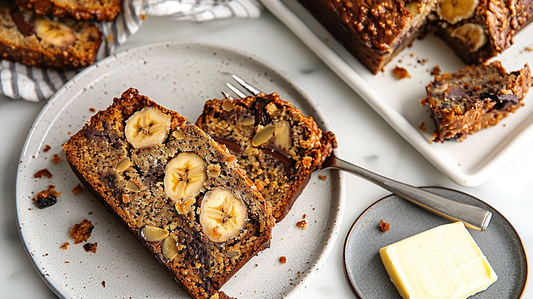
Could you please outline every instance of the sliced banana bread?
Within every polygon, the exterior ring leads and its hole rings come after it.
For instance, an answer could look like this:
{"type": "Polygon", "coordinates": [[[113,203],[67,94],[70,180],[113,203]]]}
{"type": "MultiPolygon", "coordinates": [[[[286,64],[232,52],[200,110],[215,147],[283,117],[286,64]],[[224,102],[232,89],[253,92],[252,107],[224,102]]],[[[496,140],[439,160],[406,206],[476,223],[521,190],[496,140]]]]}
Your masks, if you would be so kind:
{"type": "Polygon", "coordinates": [[[72,19],[59,19],[36,15],[32,12],[20,10],[13,4],[4,0],[0,0],[0,59],[24,63],[31,66],[66,70],[83,68],[92,64],[95,59],[102,40],[102,34],[96,26],[84,21],[76,21],[72,19]]]}
{"type": "Polygon", "coordinates": [[[276,220],[272,217],[272,209],[238,165],[235,157],[195,126],[187,124],[187,120],[179,114],[159,106],[147,97],[140,95],[136,89],[130,88],[113,101],[112,105],[93,116],[83,128],[69,139],[64,145],[67,160],[78,177],[104,204],[154,255],[157,259],[185,288],[193,298],[226,297],[217,290],[258,252],[269,247],[272,229],[276,220]]]}
{"type": "Polygon", "coordinates": [[[113,21],[121,11],[122,0],[15,0],[21,9],[34,10],[37,14],[62,17],[70,16],[78,20],[113,21]]]}
{"type": "Polygon", "coordinates": [[[468,134],[472,134],[480,129],[495,125],[509,113],[513,113],[522,105],[522,101],[526,96],[532,81],[530,67],[526,64],[522,70],[507,73],[499,60],[492,63],[474,66],[468,66],[464,69],[452,74],[446,73],[439,75],[435,75],[435,80],[426,87],[428,98],[421,101],[423,105],[429,104],[437,129],[434,135],[434,141],[456,140],[461,142],[468,134]]]}
{"type": "Polygon", "coordinates": [[[254,182],[267,201],[271,203],[277,221],[282,221],[309,180],[312,172],[320,167],[323,162],[337,146],[335,135],[331,132],[324,133],[311,117],[304,116],[300,110],[294,107],[288,102],[281,100],[277,93],[268,94],[261,94],[256,97],[249,97],[242,99],[217,99],[206,102],[202,113],[196,122],[197,126],[213,137],[218,142],[225,145],[238,159],[240,165],[254,182]]]}

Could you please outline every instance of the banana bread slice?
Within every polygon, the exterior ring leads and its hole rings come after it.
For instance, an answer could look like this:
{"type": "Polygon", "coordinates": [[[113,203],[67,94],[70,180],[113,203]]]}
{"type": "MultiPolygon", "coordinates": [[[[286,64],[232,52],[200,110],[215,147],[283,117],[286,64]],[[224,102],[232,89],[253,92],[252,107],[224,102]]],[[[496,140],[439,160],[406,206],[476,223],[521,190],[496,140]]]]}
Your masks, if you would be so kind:
{"type": "Polygon", "coordinates": [[[63,145],[68,163],[79,178],[110,211],[153,253],[156,258],[185,288],[193,298],[224,298],[226,294],[218,293],[219,288],[256,254],[269,246],[275,220],[272,215],[272,209],[238,165],[235,157],[195,126],[187,124],[187,120],[179,114],[164,108],[138,93],[136,89],[130,88],[113,101],[112,105],[94,115],[82,129],[74,135],[63,145]]]}
{"type": "Polygon", "coordinates": [[[532,82],[530,69],[527,63],[521,70],[509,73],[505,70],[500,61],[495,61],[489,64],[469,66],[453,74],[447,73],[440,75],[435,75],[435,79],[426,88],[428,97],[420,102],[424,105],[429,104],[437,128],[434,137],[434,141],[456,140],[461,141],[471,134],[481,129],[496,125],[499,121],[510,113],[514,113],[522,104],[532,82]]]}
{"type": "Polygon", "coordinates": [[[319,168],[325,160],[337,146],[335,135],[331,132],[323,133],[312,118],[304,116],[301,111],[294,107],[288,102],[281,100],[277,93],[273,93],[238,99],[215,99],[206,102],[202,113],[195,124],[210,135],[218,142],[225,145],[238,159],[240,165],[254,182],[267,201],[272,204],[275,218],[279,222],[284,218],[308,182],[313,171],[319,168]]]}
{"type": "Polygon", "coordinates": [[[31,66],[55,69],[69,70],[82,68],[91,65],[95,59],[102,40],[102,34],[96,26],[84,21],[76,21],[72,19],[59,19],[36,15],[32,12],[20,10],[13,4],[4,0],[0,0],[0,59],[24,63],[31,66]]]}
{"type": "Polygon", "coordinates": [[[16,0],[16,2],[21,9],[34,10],[37,14],[61,17],[71,16],[78,20],[113,21],[121,11],[122,0],[39,0],[16,0]]]}

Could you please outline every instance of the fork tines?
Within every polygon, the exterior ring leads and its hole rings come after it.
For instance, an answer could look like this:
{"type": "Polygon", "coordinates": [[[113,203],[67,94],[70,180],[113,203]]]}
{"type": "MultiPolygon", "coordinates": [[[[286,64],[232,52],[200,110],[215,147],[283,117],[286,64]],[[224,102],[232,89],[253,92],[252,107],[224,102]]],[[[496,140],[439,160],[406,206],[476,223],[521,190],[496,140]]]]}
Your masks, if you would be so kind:
{"type": "Polygon", "coordinates": [[[235,75],[232,75],[233,79],[238,82],[241,86],[251,93],[256,96],[257,95],[262,92],[253,86],[248,83],[241,78],[235,75]]]}

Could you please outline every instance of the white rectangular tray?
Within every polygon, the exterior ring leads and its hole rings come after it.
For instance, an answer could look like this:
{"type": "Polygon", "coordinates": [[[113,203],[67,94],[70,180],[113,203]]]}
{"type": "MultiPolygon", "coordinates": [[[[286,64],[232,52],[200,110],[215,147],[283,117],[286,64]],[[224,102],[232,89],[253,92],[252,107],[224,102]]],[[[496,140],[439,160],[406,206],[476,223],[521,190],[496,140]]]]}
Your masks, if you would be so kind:
{"type": "MultiPolygon", "coordinates": [[[[434,79],[430,71],[438,64],[442,71],[454,72],[464,67],[464,64],[444,42],[432,34],[421,40],[415,40],[412,46],[405,49],[385,67],[384,71],[374,75],[349,53],[295,0],[262,0],[263,5],[292,31],[343,80],[355,91],[390,125],[437,168],[460,186],[473,187],[480,185],[498,171],[513,157],[525,148],[533,139],[533,95],[528,95],[524,101],[526,105],[500,122],[497,126],[482,130],[468,137],[462,142],[431,143],[431,135],[435,128],[428,108],[421,105],[419,101],[426,97],[425,86],[434,79]],[[396,65],[407,69],[412,78],[399,80],[392,74],[392,70],[396,65]]],[[[519,69],[526,63],[533,60],[533,42],[526,37],[533,36],[533,24],[515,36],[515,44],[503,54],[497,57],[510,72],[519,69]]]]}

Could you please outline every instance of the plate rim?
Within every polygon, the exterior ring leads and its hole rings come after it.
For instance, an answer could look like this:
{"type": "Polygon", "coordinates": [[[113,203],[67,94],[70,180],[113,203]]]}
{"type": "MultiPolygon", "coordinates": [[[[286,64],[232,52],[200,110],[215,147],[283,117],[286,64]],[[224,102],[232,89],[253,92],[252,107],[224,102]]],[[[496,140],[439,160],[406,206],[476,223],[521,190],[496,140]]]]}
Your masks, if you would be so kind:
{"type": "MultiPolygon", "coordinates": [[[[343,267],[345,278],[348,283],[353,294],[360,299],[368,299],[361,296],[349,277],[347,266],[347,252],[348,242],[353,231],[359,223],[359,221],[363,219],[364,215],[378,204],[393,197],[399,197],[394,194],[389,194],[374,202],[366,208],[364,210],[354,221],[350,227],[344,241],[343,250],[343,267]]],[[[522,249],[524,253],[524,257],[526,261],[525,265],[526,267],[525,272],[526,274],[525,281],[518,299],[522,298],[526,289],[529,279],[529,259],[522,239],[513,225],[505,216],[488,203],[474,196],[462,191],[444,187],[436,186],[421,186],[417,188],[425,189],[429,191],[432,189],[438,189],[447,190],[466,195],[474,198],[494,211],[509,225],[519,241],[522,249]]]]}
{"type": "Polygon", "coordinates": [[[457,184],[467,187],[476,187],[482,184],[490,178],[515,156],[526,148],[533,139],[533,114],[527,118],[528,125],[525,125],[526,121],[518,126],[511,139],[503,148],[498,149],[496,154],[487,156],[488,161],[481,164],[472,171],[463,171],[454,159],[442,159],[438,152],[431,148],[431,145],[402,114],[389,104],[361,75],[358,71],[344,62],[343,58],[339,55],[310,29],[300,17],[283,2],[296,0],[259,0],[267,9],[290,30],[344,82],[354,91],[384,120],[401,136],[434,166],[457,184]]]}
{"type": "MultiPolygon", "coordinates": [[[[23,233],[19,211],[19,200],[23,200],[20,179],[20,173],[25,166],[31,164],[30,159],[24,156],[31,147],[30,143],[34,139],[39,123],[44,122],[43,118],[49,111],[53,105],[70,103],[72,99],[65,98],[61,101],[61,95],[79,79],[112,60],[118,60],[127,55],[129,51],[142,51],[154,46],[164,48],[170,45],[178,46],[183,45],[190,45],[214,48],[253,59],[255,63],[259,64],[280,77],[305,99],[307,105],[319,118],[321,127],[331,132],[331,126],[327,118],[318,105],[299,85],[282,70],[273,64],[253,53],[218,43],[193,40],[181,40],[177,39],[153,42],[128,48],[109,56],[82,70],[58,89],[43,107],[33,122],[22,148],[17,169],[15,207],[16,218],[19,236],[25,251],[33,266],[48,287],[60,298],[66,298],[52,282],[48,280],[39,267],[38,263],[31,254],[23,233]]],[[[329,211],[330,218],[329,223],[330,232],[324,236],[323,246],[318,250],[319,256],[307,272],[303,273],[299,282],[292,285],[292,289],[284,294],[284,298],[293,298],[302,292],[317,274],[324,264],[331,253],[339,235],[344,214],[346,197],[345,174],[337,170],[330,170],[338,179],[338,196],[332,196],[335,204],[329,211]]],[[[335,148],[334,153],[339,154],[339,150],[335,148]]],[[[41,142],[43,137],[38,138],[41,142]]]]}

